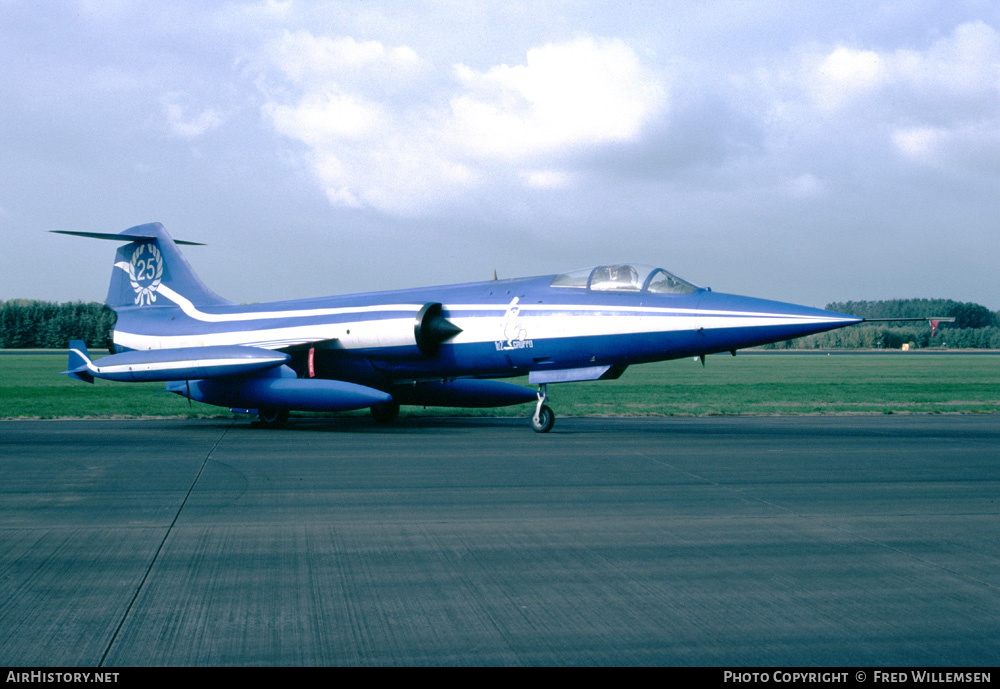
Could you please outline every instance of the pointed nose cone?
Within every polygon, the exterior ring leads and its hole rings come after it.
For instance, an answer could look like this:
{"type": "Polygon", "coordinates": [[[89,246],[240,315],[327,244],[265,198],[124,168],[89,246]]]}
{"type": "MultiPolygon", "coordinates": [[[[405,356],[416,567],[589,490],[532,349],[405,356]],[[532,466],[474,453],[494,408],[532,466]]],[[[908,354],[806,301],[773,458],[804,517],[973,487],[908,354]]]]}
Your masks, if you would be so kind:
{"type": "Polygon", "coordinates": [[[699,310],[705,334],[720,344],[727,342],[734,348],[745,347],[792,339],[860,323],[862,318],[832,311],[782,302],[718,293],[706,293],[699,303],[699,310]]]}

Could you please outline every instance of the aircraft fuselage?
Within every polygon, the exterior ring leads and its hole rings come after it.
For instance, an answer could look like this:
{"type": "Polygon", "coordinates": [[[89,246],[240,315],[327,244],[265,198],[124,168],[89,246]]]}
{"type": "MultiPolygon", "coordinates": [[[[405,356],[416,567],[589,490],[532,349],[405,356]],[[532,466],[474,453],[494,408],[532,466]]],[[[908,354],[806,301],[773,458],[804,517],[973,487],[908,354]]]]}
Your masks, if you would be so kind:
{"type": "MultiPolygon", "coordinates": [[[[271,349],[287,349],[319,342],[312,354],[313,375],[369,383],[479,376],[499,377],[600,366],[620,366],[724,352],[797,337],[854,323],[861,319],[818,309],[697,289],[689,294],[668,294],[600,292],[583,288],[550,286],[555,276],[530,278],[242,306],[234,305],[196,307],[179,295],[166,292],[164,304],[120,309],[114,340],[122,351],[224,345],[239,345],[271,349]],[[430,354],[421,353],[414,331],[418,315],[426,304],[441,304],[441,316],[460,330],[430,354]]],[[[300,350],[295,356],[297,367],[308,364],[300,350]]]]}

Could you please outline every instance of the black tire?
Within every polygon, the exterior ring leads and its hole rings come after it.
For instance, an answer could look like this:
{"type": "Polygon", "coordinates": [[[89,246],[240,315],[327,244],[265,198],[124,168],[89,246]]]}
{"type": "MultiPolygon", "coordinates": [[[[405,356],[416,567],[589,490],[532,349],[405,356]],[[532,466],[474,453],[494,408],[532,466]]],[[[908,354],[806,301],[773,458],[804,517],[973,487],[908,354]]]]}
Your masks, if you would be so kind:
{"type": "Polygon", "coordinates": [[[533,413],[529,419],[533,431],[539,433],[546,433],[550,431],[554,425],[555,415],[547,405],[543,405],[538,415],[539,419],[537,424],[533,413]]]}
{"type": "Polygon", "coordinates": [[[258,410],[258,418],[263,426],[271,428],[280,426],[287,422],[289,418],[289,413],[287,410],[265,409],[258,410]]]}
{"type": "Polygon", "coordinates": [[[370,413],[376,423],[383,424],[388,424],[393,422],[398,418],[400,410],[400,405],[395,402],[388,402],[370,406],[370,413]]]}

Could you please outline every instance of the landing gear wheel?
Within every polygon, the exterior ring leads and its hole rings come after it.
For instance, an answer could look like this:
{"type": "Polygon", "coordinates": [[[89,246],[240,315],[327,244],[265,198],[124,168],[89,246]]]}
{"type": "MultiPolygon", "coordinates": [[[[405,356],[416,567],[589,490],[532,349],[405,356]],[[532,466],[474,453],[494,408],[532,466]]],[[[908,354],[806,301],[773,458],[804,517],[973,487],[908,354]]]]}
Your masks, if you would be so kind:
{"type": "Polygon", "coordinates": [[[370,407],[370,412],[375,422],[381,424],[388,424],[393,422],[398,418],[400,410],[400,405],[395,402],[385,402],[370,407]]]}
{"type": "Polygon", "coordinates": [[[284,424],[289,418],[289,413],[287,410],[265,409],[258,410],[259,419],[262,425],[269,428],[277,427],[284,424]]]}
{"type": "Polygon", "coordinates": [[[538,433],[546,433],[550,431],[554,424],[555,415],[547,405],[542,405],[538,411],[530,417],[531,428],[538,433]]]}
{"type": "Polygon", "coordinates": [[[538,400],[534,413],[530,418],[531,428],[538,433],[546,433],[550,431],[554,423],[554,414],[550,408],[544,403],[547,401],[547,384],[543,383],[539,385],[537,396],[538,400]]]}

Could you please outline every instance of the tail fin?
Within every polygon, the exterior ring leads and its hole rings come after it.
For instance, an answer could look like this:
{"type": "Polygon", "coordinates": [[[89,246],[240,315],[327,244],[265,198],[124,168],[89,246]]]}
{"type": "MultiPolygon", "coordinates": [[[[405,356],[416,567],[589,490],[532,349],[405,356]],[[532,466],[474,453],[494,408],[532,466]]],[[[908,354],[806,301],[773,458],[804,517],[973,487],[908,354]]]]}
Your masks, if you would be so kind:
{"type": "Polygon", "coordinates": [[[107,305],[117,311],[122,308],[190,303],[196,306],[222,305],[231,303],[216,294],[202,283],[177,247],[178,244],[196,244],[196,242],[174,241],[160,223],[150,223],[130,228],[119,234],[114,234],[56,231],[65,234],[129,242],[118,249],[106,301],[107,305]]]}
{"type": "Polygon", "coordinates": [[[87,348],[83,340],[72,340],[69,344],[68,370],[61,373],[76,379],[89,383],[94,383],[94,378],[89,369],[91,362],[87,348]]]}

